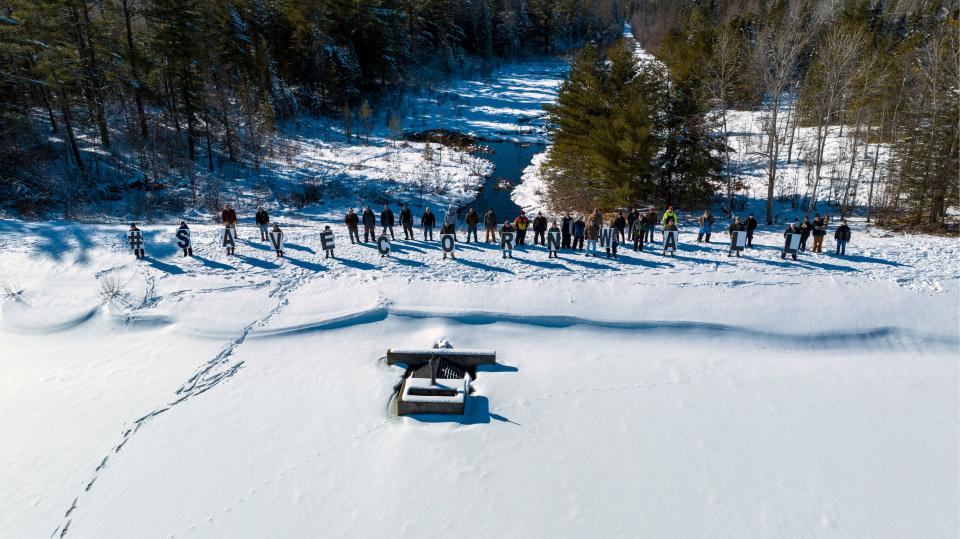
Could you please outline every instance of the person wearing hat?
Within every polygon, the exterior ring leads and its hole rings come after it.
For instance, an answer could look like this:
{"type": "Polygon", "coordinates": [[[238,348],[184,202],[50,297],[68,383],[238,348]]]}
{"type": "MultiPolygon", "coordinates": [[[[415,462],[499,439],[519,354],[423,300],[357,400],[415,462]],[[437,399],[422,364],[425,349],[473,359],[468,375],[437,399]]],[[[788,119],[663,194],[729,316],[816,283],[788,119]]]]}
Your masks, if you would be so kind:
{"type": "Polygon", "coordinates": [[[283,243],[283,233],[280,228],[278,224],[274,224],[270,234],[275,234],[277,238],[277,242],[275,246],[276,256],[279,257],[284,257],[284,253],[282,247],[283,243]]]}
{"type": "Polygon", "coordinates": [[[369,241],[376,242],[377,238],[375,233],[376,217],[372,210],[368,207],[364,207],[361,217],[361,220],[364,227],[364,236],[363,243],[369,241]]]}
{"type": "Polygon", "coordinates": [[[758,226],[758,222],[752,213],[750,213],[747,218],[745,224],[745,228],[747,235],[747,247],[752,247],[752,243],[755,231],[758,226]]]}
{"type": "Polygon", "coordinates": [[[430,208],[426,207],[424,212],[421,217],[421,224],[423,231],[424,241],[433,241],[433,229],[436,224],[436,218],[435,214],[431,212],[430,208]]]}
{"type": "MultiPolygon", "coordinates": [[[[503,241],[503,234],[506,232],[514,232],[514,228],[509,221],[505,221],[500,229],[501,241],[503,241]]],[[[507,258],[508,257],[512,259],[512,251],[509,251],[502,249],[502,258],[507,258]]]]}

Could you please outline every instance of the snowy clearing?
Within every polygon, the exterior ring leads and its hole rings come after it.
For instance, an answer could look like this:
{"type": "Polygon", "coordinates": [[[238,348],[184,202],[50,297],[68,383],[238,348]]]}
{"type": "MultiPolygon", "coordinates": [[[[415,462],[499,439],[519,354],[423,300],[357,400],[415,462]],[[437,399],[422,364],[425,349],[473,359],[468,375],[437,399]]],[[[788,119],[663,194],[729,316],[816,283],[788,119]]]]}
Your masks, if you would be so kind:
{"type": "Polygon", "coordinates": [[[338,260],[323,260],[318,241],[323,222],[287,223],[287,259],[278,261],[251,227],[242,227],[237,257],[227,257],[216,243],[219,227],[193,225],[196,259],[180,258],[170,226],[143,226],[148,259],[137,263],[125,248],[123,226],[1,221],[0,338],[3,342],[0,436],[0,463],[6,488],[0,496],[0,536],[32,537],[68,532],[66,537],[232,537],[341,535],[478,536],[688,535],[767,536],[954,536],[958,523],[958,302],[957,240],[922,236],[873,237],[856,221],[848,258],[803,253],[798,261],[779,259],[780,228],[759,231],[756,248],[739,259],[726,257],[725,244],[683,245],[676,257],[622,251],[620,261],[566,254],[550,261],[541,247],[520,250],[508,261],[492,246],[461,245],[456,260],[443,261],[437,243],[395,241],[393,257],[383,260],[372,246],[351,246],[338,223],[338,260]],[[500,366],[480,371],[465,417],[393,417],[388,413],[390,395],[403,371],[381,360],[388,347],[426,347],[443,337],[459,348],[496,348],[500,366]],[[409,511],[409,500],[438,508],[433,521],[409,511]]]}

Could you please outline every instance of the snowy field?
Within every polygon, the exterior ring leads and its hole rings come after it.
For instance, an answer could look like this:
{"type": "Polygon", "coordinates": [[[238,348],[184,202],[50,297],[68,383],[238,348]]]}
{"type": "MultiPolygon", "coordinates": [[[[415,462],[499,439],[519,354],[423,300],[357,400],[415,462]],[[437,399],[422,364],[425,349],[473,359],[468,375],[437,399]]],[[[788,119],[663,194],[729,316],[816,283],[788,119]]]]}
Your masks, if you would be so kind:
{"type": "Polygon", "coordinates": [[[338,224],[338,260],[325,260],[319,246],[320,221],[289,222],[287,259],[280,260],[245,227],[236,257],[226,257],[216,243],[217,226],[193,226],[196,259],[180,259],[170,226],[144,226],[148,259],[138,263],[126,250],[122,226],[0,221],[0,337],[4,351],[0,364],[0,537],[101,537],[428,536],[713,536],[956,537],[958,526],[958,325],[960,244],[954,239],[870,235],[856,221],[848,258],[803,253],[798,261],[779,259],[779,228],[758,234],[756,250],[728,259],[722,244],[692,245],[689,229],[677,256],[627,252],[617,261],[566,254],[552,261],[540,247],[518,251],[507,261],[492,246],[461,246],[457,260],[442,260],[437,244],[396,242],[394,256],[383,260],[373,247],[344,245],[345,233],[338,224]],[[382,361],[388,347],[426,347],[443,337],[458,347],[496,348],[500,366],[479,372],[465,418],[395,417],[389,413],[390,394],[403,371],[382,361]]]}

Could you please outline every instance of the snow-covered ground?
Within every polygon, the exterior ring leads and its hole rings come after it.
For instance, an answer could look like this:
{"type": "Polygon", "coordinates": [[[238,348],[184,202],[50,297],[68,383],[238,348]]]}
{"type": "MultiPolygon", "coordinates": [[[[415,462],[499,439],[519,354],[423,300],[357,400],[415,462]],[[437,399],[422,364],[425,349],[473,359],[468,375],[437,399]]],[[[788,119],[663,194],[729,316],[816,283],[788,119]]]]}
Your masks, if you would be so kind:
{"type": "Polygon", "coordinates": [[[744,258],[727,258],[722,244],[684,244],[676,257],[625,252],[618,261],[567,254],[550,261],[541,247],[524,249],[505,261],[493,246],[461,246],[457,260],[442,260],[437,244],[395,242],[394,256],[383,260],[372,246],[350,246],[338,223],[338,260],[324,260],[318,245],[323,221],[290,221],[286,259],[281,261],[244,226],[237,257],[222,255],[215,226],[193,225],[197,259],[179,258],[171,226],[144,226],[148,258],[139,263],[125,250],[123,226],[0,221],[0,339],[4,350],[0,365],[0,537],[80,537],[445,536],[778,536],[951,537],[958,528],[958,325],[960,244],[953,238],[868,234],[856,220],[849,258],[804,253],[798,261],[779,259],[780,229],[762,230],[744,258]],[[444,337],[458,347],[495,348],[502,366],[480,372],[464,418],[391,417],[388,399],[402,372],[381,360],[388,347],[426,347],[444,337]]]}

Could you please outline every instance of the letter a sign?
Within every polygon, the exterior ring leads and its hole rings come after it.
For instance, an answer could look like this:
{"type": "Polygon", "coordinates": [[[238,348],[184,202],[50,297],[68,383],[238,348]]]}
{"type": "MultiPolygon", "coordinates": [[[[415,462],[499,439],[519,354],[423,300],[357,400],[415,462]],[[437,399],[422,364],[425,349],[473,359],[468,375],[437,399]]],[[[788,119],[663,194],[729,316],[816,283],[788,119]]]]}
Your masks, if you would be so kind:
{"type": "Polygon", "coordinates": [[[664,253],[670,252],[672,254],[676,252],[678,241],[679,231],[666,231],[664,241],[664,253]]]}
{"type": "Polygon", "coordinates": [[[235,248],[235,239],[233,229],[227,226],[224,230],[222,238],[222,246],[228,248],[235,248]]]}

